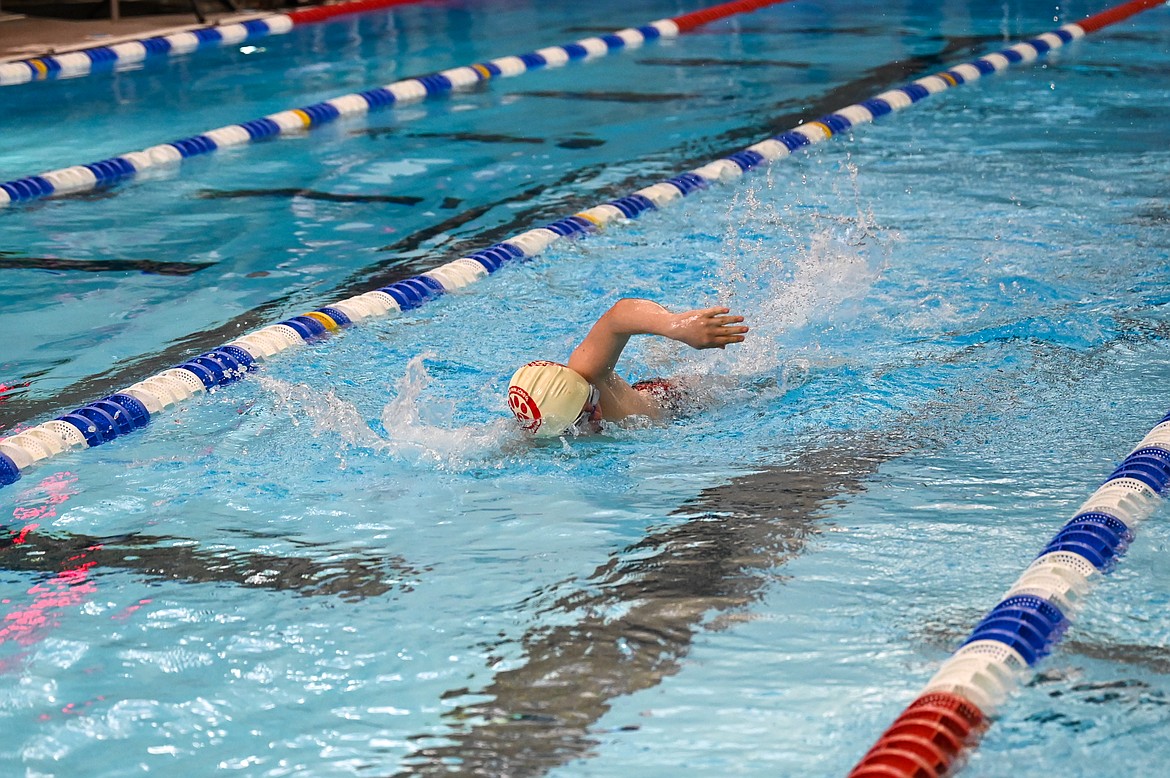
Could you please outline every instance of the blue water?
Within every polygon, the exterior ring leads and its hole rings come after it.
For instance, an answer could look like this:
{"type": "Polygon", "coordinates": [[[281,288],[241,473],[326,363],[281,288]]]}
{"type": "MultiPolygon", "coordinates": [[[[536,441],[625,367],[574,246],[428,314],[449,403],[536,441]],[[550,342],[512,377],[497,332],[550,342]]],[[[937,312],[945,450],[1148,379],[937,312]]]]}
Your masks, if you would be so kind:
{"type": "MultiPolygon", "coordinates": [[[[160,415],[143,432],[50,461],[0,493],[0,521],[25,542],[0,547],[1,774],[341,776],[346,775],[844,775],[1088,494],[1167,409],[1166,283],[1170,238],[1167,10],[1158,9],[1028,67],[952,91],[752,176],[584,241],[570,242],[405,316],[371,323],[273,360],[250,379],[160,415]],[[533,358],[564,359],[595,318],[621,296],[649,296],[674,309],[725,303],[747,316],[753,334],[741,347],[703,353],[637,338],[620,366],[629,378],[684,374],[699,383],[703,408],[685,421],[610,427],[604,435],[533,447],[504,418],[504,385],[514,367],[533,358]]],[[[633,52],[493,83],[484,90],[192,161],[171,177],[3,211],[5,257],[206,264],[194,273],[4,268],[0,382],[19,387],[0,406],[3,429],[52,417],[253,328],[440,263],[727,153],[814,116],[1101,9],[1100,5],[803,3],[798,0],[633,52]],[[284,189],[422,199],[416,204],[205,194],[284,189]]],[[[609,4],[417,6],[267,38],[259,52],[213,51],[131,72],[3,90],[3,179],[100,158],[413,75],[691,11],[663,2],[631,11],[609,4]]],[[[1166,525],[1154,517],[1035,680],[1010,700],[963,775],[1159,773],[1167,757],[1166,525]]]]}

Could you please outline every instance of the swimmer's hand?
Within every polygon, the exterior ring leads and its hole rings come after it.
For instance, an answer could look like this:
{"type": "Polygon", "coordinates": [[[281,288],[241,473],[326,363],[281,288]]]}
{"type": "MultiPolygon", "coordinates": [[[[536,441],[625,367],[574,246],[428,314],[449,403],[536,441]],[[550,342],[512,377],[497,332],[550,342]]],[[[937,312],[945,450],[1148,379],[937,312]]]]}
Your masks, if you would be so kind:
{"type": "Polygon", "coordinates": [[[729,344],[743,342],[749,327],[739,325],[744,321],[744,317],[730,315],[730,309],[725,307],[713,307],[674,314],[667,336],[697,349],[724,348],[729,344]]]}

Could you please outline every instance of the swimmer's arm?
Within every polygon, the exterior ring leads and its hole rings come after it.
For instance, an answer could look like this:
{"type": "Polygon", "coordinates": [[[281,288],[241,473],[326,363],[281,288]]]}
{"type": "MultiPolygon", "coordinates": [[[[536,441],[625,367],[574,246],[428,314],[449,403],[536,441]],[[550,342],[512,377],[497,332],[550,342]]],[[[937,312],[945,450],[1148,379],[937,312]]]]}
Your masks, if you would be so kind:
{"type": "Polygon", "coordinates": [[[657,335],[684,343],[696,349],[723,348],[728,344],[742,342],[749,328],[740,325],[744,317],[729,315],[729,308],[717,307],[672,313],[657,303],[642,299],[626,298],[619,301],[600,318],[570,357],[569,366],[596,386],[612,379],[618,361],[631,336],[642,334],[657,335]]]}

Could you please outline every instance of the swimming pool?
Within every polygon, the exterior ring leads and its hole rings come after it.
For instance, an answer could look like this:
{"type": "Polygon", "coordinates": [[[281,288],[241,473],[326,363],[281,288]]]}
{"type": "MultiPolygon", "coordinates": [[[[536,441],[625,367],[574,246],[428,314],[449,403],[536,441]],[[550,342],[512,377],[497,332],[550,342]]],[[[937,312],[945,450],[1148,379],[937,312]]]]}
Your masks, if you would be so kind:
{"type": "MultiPolygon", "coordinates": [[[[1165,374],[1166,168],[1165,10],[1160,9],[1053,58],[946,94],[722,189],[541,257],[400,318],[370,324],[269,363],[259,376],[161,416],[139,434],[57,460],[0,493],[7,526],[25,542],[3,548],[3,703],[6,773],[83,769],[97,775],[228,770],[250,775],[437,774],[461,760],[464,774],[844,774],[1070,513],[1166,409],[1156,381],[1165,374]],[[651,296],[673,307],[725,300],[750,317],[755,337],[741,349],[699,355],[639,342],[627,358],[630,375],[703,375],[711,406],[684,423],[613,430],[603,438],[532,448],[503,420],[503,385],[514,366],[535,357],[563,358],[595,315],[622,295],[651,296]]],[[[89,270],[6,268],[5,319],[11,332],[1,379],[30,385],[1,406],[5,426],[58,413],[250,328],[448,260],[914,78],[1053,26],[1053,7],[987,3],[955,8],[791,3],[619,56],[491,84],[487,89],[188,164],[175,177],[3,212],[12,259],[65,258],[89,270]],[[139,274],[100,262],[138,260],[139,274]]],[[[295,32],[254,52],[216,51],[100,80],[49,82],[21,92],[22,120],[4,111],[4,171],[15,175],[85,161],[414,74],[672,15],[683,9],[663,4],[638,10],[466,5],[406,9],[295,32]],[[49,143],[37,128],[65,114],[88,130],[49,143]]],[[[1034,683],[1015,696],[963,774],[1001,776],[1028,764],[1079,776],[1115,761],[1152,775],[1164,759],[1166,633],[1160,617],[1165,577],[1156,560],[1168,533],[1151,521],[1034,683]]],[[[1099,7],[1061,8],[1073,20],[1099,7]]]]}

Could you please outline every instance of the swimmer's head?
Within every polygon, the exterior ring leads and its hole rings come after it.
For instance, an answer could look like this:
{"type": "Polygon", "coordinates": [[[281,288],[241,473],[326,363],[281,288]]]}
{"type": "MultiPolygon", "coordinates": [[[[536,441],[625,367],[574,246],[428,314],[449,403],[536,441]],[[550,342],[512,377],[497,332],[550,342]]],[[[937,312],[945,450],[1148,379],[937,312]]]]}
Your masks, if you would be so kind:
{"type": "Polygon", "coordinates": [[[556,437],[564,434],[584,420],[589,421],[597,404],[597,390],[576,372],[562,364],[544,361],[535,361],[525,365],[515,372],[510,381],[508,395],[508,405],[523,428],[538,437],[556,437]]]}

